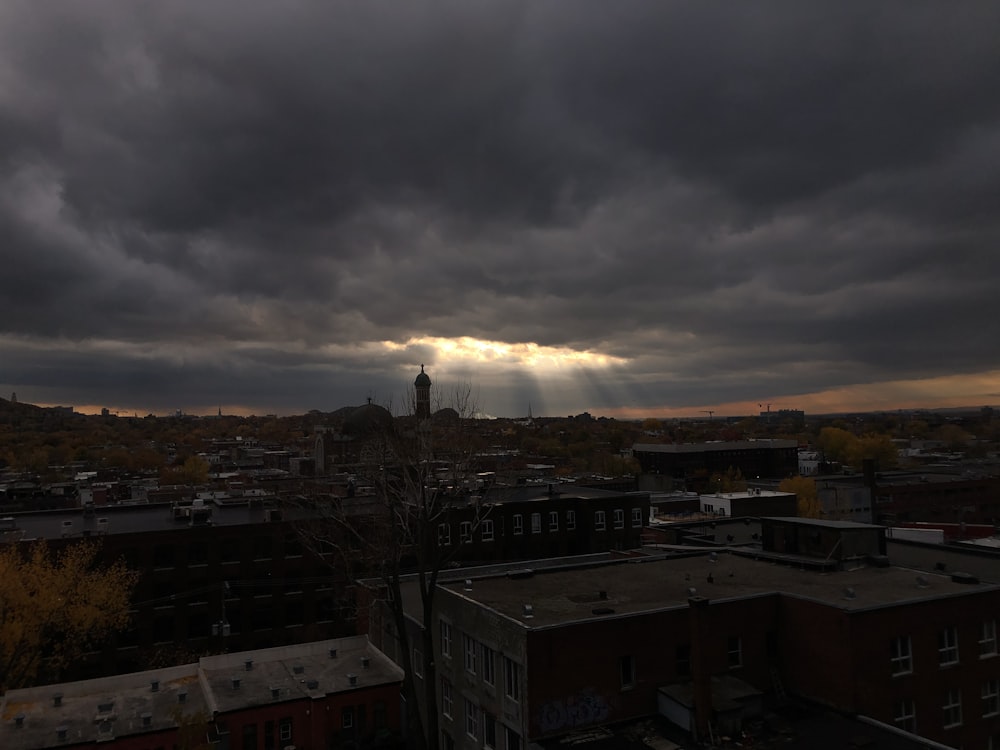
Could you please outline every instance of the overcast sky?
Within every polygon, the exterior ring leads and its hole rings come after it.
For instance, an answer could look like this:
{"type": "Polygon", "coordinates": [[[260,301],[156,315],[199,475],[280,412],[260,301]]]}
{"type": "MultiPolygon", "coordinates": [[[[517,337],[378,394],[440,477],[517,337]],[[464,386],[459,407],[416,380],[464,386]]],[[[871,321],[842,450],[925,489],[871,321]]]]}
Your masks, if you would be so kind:
{"type": "Polygon", "coordinates": [[[1000,404],[1000,71],[998,3],[838,2],[743,3],[507,0],[59,2],[8,0],[0,7],[0,395],[34,403],[153,412],[292,414],[375,401],[400,404],[423,363],[440,397],[464,382],[473,385],[481,411],[504,416],[568,414],[649,415],[756,412],[759,404],[810,411],[1000,404]]]}

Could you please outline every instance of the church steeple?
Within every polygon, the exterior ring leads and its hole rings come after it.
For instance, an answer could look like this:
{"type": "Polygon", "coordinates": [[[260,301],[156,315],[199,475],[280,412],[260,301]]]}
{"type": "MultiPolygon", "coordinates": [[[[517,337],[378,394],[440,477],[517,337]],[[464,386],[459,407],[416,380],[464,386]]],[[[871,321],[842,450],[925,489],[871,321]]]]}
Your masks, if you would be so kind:
{"type": "Polygon", "coordinates": [[[430,417],[430,393],[431,381],[428,375],[424,371],[424,365],[421,363],[421,370],[414,382],[415,390],[415,414],[420,419],[425,419],[430,417]]]}

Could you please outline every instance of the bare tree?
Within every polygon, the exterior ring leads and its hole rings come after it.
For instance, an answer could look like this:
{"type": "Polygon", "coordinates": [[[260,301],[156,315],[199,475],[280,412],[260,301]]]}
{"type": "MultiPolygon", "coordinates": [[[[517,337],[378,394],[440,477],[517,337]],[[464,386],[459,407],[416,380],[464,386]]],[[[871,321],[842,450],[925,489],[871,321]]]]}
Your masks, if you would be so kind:
{"type": "Polygon", "coordinates": [[[403,685],[411,743],[418,748],[436,748],[439,735],[437,681],[434,658],[433,619],[435,593],[442,573],[453,564],[461,544],[441,544],[440,529],[459,513],[472,533],[486,515],[486,506],[474,501],[473,461],[476,448],[475,405],[471,387],[462,385],[449,394],[449,403],[428,420],[403,415],[377,425],[364,438],[364,461],[357,468],[357,490],[312,507],[313,519],[300,525],[308,545],[335,566],[342,566],[351,579],[364,578],[379,582],[372,590],[372,620],[379,624],[381,611],[387,613],[398,646],[396,656],[405,673],[403,685]],[[407,627],[410,615],[405,598],[414,586],[402,584],[412,581],[419,596],[420,619],[416,628],[407,627]]]}

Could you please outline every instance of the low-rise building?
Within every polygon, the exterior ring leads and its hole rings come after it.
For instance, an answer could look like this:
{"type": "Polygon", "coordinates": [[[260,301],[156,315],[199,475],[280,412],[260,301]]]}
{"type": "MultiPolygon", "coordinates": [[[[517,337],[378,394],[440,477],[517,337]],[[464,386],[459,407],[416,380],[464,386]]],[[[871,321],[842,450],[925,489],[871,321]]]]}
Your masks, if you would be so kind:
{"type": "Polygon", "coordinates": [[[8,750],[34,750],[99,746],[105,750],[142,750],[172,747],[213,747],[236,750],[316,749],[362,747],[394,748],[402,746],[399,694],[403,671],[361,636],[284,647],[204,657],[196,663],[96,679],[8,691],[0,707],[0,746],[8,750]]]}

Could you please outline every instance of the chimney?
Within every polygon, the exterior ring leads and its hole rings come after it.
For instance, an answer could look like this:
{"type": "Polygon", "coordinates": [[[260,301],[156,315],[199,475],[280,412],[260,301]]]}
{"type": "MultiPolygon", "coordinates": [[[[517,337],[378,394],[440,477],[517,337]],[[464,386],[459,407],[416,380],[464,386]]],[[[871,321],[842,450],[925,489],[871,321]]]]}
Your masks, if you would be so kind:
{"type": "Polygon", "coordinates": [[[709,665],[709,645],[703,641],[704,634],[710,632],[709,613],[709,599],[695,595],[688,599],[690,616],[691,660],[695,722],[695,739],[700,742],[710,739],[709,728],[712,712],[711,675],[709,665]]]}

